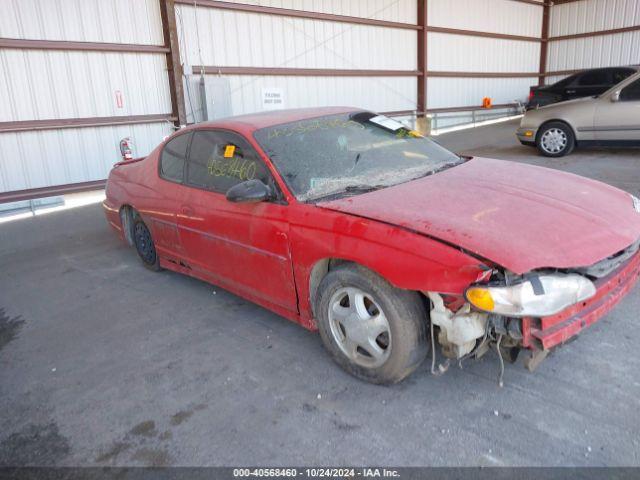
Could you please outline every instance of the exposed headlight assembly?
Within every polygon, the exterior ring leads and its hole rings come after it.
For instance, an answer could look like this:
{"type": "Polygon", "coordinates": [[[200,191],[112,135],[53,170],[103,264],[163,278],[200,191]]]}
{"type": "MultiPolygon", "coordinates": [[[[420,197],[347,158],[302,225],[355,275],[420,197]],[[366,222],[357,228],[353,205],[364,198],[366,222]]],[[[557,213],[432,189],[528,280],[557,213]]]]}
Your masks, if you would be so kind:
{"type": "Polygon", "coordinates": [[[465,293],[465,297],[470,304],[479,309],[487,312],[516,317],[532,316],[537,317],[553,315],[572,305],[592,297],[596,292],[596,286],[587,278],[577,274],[551,274],[528,277],[519,283],[508,286],[473,286],[468,288],[465,293]]]}

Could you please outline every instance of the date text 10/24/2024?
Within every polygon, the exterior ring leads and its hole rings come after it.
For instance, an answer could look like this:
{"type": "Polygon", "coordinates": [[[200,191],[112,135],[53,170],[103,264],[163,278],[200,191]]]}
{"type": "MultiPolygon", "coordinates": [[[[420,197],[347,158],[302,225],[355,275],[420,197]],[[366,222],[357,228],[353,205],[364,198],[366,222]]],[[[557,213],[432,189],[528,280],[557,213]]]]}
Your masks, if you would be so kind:
{"type": "Polygon", "coordinates": [[[242,468],[233,470],[233,478],[249,477],[280,478],[400,478],[400,474],[397,470],[384,468],[307,468],[303,469],[289,468],[242,468]]]}

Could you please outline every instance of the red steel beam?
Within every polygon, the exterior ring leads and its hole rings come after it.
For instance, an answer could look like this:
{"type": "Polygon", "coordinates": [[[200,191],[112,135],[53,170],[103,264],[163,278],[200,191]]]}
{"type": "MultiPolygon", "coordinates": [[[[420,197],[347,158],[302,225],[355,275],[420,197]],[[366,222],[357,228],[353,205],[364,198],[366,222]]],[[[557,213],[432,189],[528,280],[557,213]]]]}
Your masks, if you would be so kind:
{"type": "Polygon", "coordinates": [[[330,76],[345,77],[354,76],[381,77],[414,76],[462,78],[535,78],[540,76],[539,72],[481,72],[447,71],[401,70],[355,69],[300,68],[264,67],[218,66],[196,66],[191,67],[194,74],[200,73],[201,69],[206,74],[249,75],[284,76],[330,76]]]}
{"type": "MultiPolygon", "coordinates": [[[[545,1],[531,0],[510,0],[512,1],[534,5],[543,6],[549,3],[543,2],[545,1]]],[[[556,3],[558,2],[553,2],[556,3]]]]}
{"type": "Polygon", "coordinates": [[[87,182],[69,184],[39,188],[21,190],[9,192],[0,192],[0,203],[5,203],[22,201],[34,199],[88,191],[101,189],[105,188],[106,180],[99,180],[87,182]]]}
{"type": "Polygon", "coordinates": [[[556,76],[570,75],[586,70],[584,69],[570,69],[572,70],[551,71],[544,74],[545,77],[556,76]]]}
{"type": "Polygon", "coordinates": [[[589,32],[567,35],[551,37],[547,40],[552,41],[558,41],[574,39],[583,38],[587,38],[597,36],[610,35],[629,32],[638,31],[640,30],[640,25],[634,25],[636,26],[631,26],[613,29],[604,30],[589,32]]]}
{"type": "Polygon", "coordinates": [[[540,76],[539,72],[479,72],[457,71],[430,71],[426,72],[426,77],[466,78],[536,78],[540,76]]]}
{"type": "MultiPolygon", "coordinates": [[[[248,4],[235,3],[213,0],[197,0],[197,6],[251,13],[263,14],[290,17],[355,24],[404,29],[418,30],[422,27],[414,24],[381,20],[370,18],[340,15],[317,12],[248,4]]],[[[190,6],[194,5],[194,0],[175,0],[175,4],[182,4],[190,6]]]]}
{"type": "Polygon", "coordinates": [[[33,120],[0,122],[0,133],[58,129],[70,128],[93,127],[153,123],[176,120],[169,114],[151,114],[149,115],[119,116],[74,118],[58,119],[33,120]]]}
{"type": "Polygon", "coordinates": [[[412,70],[387,70],[365,69],[338,69],[316,68],[294,68],[272,67],[252,67],[230,66],[192,66],[193,73],[198,74],[203,70],[205,74],[247,75],[288,76],[335,76],[339,77],[356,76],[415,76],[422,75],[422,71],[412,70]]]}
{"type": "Polygon", "coordinates": [[[427,80],[426,73],[428,69],[427,43],[428,15],[427,0],[418,0],[417,5],[417,12],[418,24],[423,28],[418,32],[417,39],[417,70],[423,73],[417,77],[417,110],[424,113],[427,109],[427,80]]]}
{"type": "Polygon", "coordinates": [[[0,38],[0,48],[23,49],[52,50],[87,51],[110,52],[139,53],[165,53],[169,52],[169,48],[161,45],[128,44],[97,42],[66,41],[50,40],[38,40],[22,39],[0,38]]]}
{"type": "Polygon", "coordinates": [[[543,8],[543,13],[541,33],[541,38],[542,42],[540,48],[540,53],[539,70],[540,76],[538,79],[538,85],[540,86],[544,85],[544,77],[547,67],[548,47],[548,43],[550,23],[550,19],[551,7],[546,4],[543,8]]]}
{"type": "Polygon", "coordinates": [[[440,27],[429,26],[425,29],[430,32],[468,36],[471,36],[500,39],[533,42],[541,42],[543,39],[536,37],[524,36],[498,33],[469,30],[440,27]]]}
{"type": "Polygon", "coordinates": [[[168,73],[170,96],[173,116],[177,118],[177,126],[186,125],[187,122],[183,83],[183,69],[180,61],[179,42],[176,24],[175,9],[174,0],[159,0],[161,15],[164,43],[168,46],[169,50],[166,54],[167,73],[168,73]]]}

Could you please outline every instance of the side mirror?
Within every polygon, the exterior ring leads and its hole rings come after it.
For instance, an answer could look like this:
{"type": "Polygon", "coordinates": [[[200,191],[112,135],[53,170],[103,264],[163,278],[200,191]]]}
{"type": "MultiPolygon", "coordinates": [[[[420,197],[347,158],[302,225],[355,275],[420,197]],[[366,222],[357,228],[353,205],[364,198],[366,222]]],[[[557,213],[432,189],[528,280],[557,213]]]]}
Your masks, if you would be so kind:
{"type": "Polygon", "coordinates": [[[228,201],[236,203],[256,203],[271,199],[274,196],[271,188],[259,180],[254,179],[242,182],[230,188],[226,193],[226,197],[228,201]]]}
{"type": "Polygon", "coordinates": [[[612,102],[618,102],[620,99],[620,91],[617,91],[612,94],[611,93],[610,100],[612,102]]]}

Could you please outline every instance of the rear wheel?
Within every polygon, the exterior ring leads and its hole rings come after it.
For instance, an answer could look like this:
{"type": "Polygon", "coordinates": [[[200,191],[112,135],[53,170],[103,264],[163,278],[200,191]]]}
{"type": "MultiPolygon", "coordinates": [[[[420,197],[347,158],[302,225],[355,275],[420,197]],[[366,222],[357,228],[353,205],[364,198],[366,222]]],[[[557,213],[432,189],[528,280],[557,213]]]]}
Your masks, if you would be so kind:
{"type": "Polygon", "coordinates": [[[316,308],[319,331],[325,347],[339,365],[354,376],[372,383],[383,384],[399,382],[417,368],[424,359],[427,352],[426,329],[426,310],[418,293],[397,289],[376,274],[362,267],[349,264],[330,271],[319,286],[316,308]]]}
{"type": "Polygon", "coordinates": [[[548,157],[561,157],[572,152],[575,146],[575,137],[572,130],[567,124],[560,122],[551,122],[542,126],[537,136],[536,145],[541,154],[548,157]]]}
{"type": "Polygon", "coordinates": [[[151,234],[145,223],[139,218],[137,218],[134,223],[133,230],[134,242],[137,252],[141,259],[145,267],[153,271],[160,271],[159,260],[151,234]]]}

